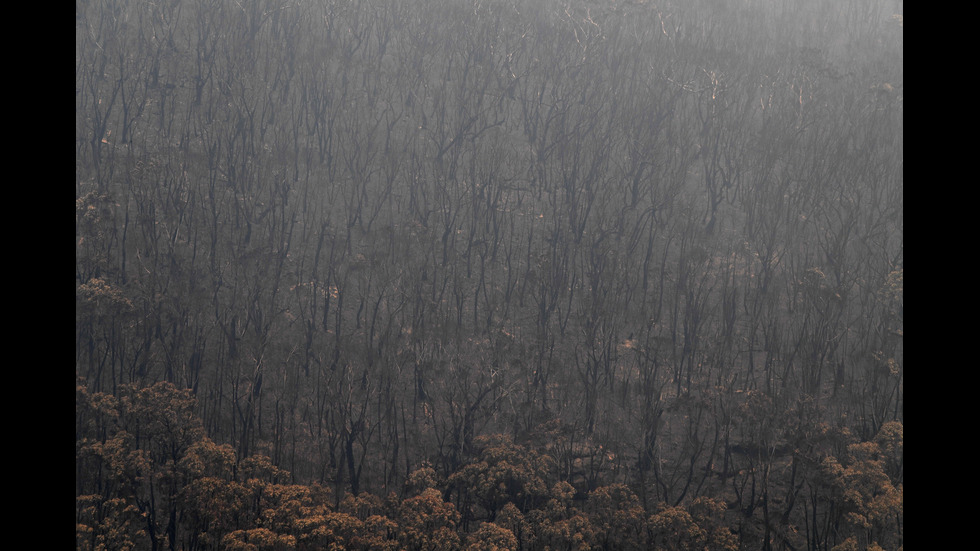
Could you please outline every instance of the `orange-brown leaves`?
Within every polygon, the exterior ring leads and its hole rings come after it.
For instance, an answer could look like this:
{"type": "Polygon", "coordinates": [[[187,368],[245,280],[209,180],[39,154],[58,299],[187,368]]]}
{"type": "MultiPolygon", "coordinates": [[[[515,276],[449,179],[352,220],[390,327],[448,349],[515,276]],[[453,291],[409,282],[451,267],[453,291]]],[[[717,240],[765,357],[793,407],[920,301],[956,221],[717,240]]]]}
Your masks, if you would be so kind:
{"type": "Polygon", "coordinates": [[[423,551],[449,549],[458,549],[460,544],[456,529],[461,517],[453,505],[444,501],[438,491],[430,488],[424,491],[420,495],[404,500],[399,508],[398,515],[398,541],[407,549],[423,551]]]}
{"type": "Polygon", "coordinates": [[[524,511],[548,498],[548,490],[547,481],[553,460],[548,456],[539,454],[533,450],[514,444],[508,437],[501,435],[494,436],[477,438],[477,443],[482,446],[478,461],[465,466],[450,477],[449,482],[471,493],[492,515],[508,502],[514,503],[524,511]]]}
{"type": "Polygon", "coordinates": [[[519,548],[517,539],[511,531],[498,525],[487,523],[481,523],[478,529],[467,537],[465,551],[515,551],[519,548]]]}

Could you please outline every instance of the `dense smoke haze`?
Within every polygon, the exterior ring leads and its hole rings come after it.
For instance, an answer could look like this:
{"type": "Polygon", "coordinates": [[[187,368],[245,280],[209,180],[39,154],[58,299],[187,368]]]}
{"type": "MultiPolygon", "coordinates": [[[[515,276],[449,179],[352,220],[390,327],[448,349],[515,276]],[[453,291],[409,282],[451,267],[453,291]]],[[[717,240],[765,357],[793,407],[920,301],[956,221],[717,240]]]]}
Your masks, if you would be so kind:
{"type": "Polygon", "coordinates": [[[903,546],[903,2],[870,0],[407,0],[76,0],[76,548],[82,550],[544,549],[897,550],[903,546]]]}

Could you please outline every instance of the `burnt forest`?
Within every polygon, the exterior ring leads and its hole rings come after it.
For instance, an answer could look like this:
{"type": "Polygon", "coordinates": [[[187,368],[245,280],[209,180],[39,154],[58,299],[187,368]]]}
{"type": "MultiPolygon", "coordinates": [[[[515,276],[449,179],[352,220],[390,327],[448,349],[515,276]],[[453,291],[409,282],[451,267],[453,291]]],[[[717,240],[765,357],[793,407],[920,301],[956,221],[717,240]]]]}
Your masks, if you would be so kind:
{"type": "Polygon", "coordinates": [[[892,551],[903,549],[903,2],[899,0],[76,0],[76,508],[77,551],[547,550],[892,551]]]}

